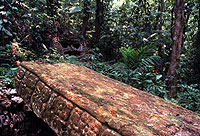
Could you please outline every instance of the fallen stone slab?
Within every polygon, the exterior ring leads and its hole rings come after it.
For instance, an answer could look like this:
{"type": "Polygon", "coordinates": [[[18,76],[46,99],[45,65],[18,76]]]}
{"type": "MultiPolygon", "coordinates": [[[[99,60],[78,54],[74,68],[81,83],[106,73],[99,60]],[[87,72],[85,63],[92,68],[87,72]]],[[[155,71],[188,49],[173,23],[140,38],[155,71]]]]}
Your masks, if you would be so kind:
{"type": "Polygon", "coordinates": [[[66,63],[50,64],[42,64],[31,62],[23,62],[17,71],[15,78],[15,83],[18,94],[19,93],[26,103],[31,105],[33,110],[38,117],[42,119],[55,131],[57,135],[62,136],[140,136],[200,136],[200,115],[184,108],[167,101],[158,97],[132,87],[121,82],[117,81],[84,67],[66,63]]]}

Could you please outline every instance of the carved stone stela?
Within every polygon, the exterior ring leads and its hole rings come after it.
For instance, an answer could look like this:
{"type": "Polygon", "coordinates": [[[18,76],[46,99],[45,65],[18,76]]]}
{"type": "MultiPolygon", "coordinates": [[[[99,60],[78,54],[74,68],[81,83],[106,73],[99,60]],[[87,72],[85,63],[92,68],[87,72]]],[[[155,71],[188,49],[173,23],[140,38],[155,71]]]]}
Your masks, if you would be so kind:
{"type": "Polygon", "coordinates": [[[38,117],[43,119],[57,135],[62,136],[123,136],[184,136],[200,136],[200,115],[176,105],[158,97],[142,91],[93,71],[85,67],[66,63],[50,64],[40,64],[32,62],[23,62],[16,73],[15,80],[15,84],[18,92],[24,100],[27,103],[31,105],[34,112],[38,117]]]}

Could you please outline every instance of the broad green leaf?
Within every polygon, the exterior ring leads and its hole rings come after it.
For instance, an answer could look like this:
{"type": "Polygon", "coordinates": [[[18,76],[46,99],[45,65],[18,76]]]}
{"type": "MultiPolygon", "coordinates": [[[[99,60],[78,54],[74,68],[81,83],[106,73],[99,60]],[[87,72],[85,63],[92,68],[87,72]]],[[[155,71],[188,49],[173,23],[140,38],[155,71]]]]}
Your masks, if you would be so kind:
{"type": "Polygon", "coordinates": [[[19,68],[17,67],[15,68],[11,68],[11,71],[15,71],[19,68]]]}
{"type": "Polygon", "coordinates": [[[156,80],[159,80],[162,76],[163,75],[156,75],[156,80]]]}
{"type": "Polygon", "coordinates": [[[152,80],[143,80],[148,83],[152,83],[152,80]]]}
{"type": "Polygon", "coordinates": [[[150,73],[146,73],[146,76],[150,76],[152,74],[150,73]]]}
{"type": "Polygon", "coordinates": [[[0,10],[4,8],[4,6],[0,6],[0,10]]]}
{"type": "Polygon", "coordinates": [[[3,19],[3,22],[6,23],[9,21],[7,19],[3,19]]]}
{"type": "Polygon", "coordinates": [[[2,30],[9,36],[13,36],[11,32],[8,30],[4,28],[2,30]]]}
{"type": "Polygon", "coordinates": [[[5,78],[5,76],[0,76],[0,80],[1,79],[5,78]]]}
{"type": "Polygon", "coordinates": [[[181,54],[182,57],[185,57],[185,54],[181,54]]]}
{"type": "Polygon", "coordinates": [[[12,7],[13,10],[18,10],[18,8],[16,7],[12,7]]]}
{"type": "Polygon", "coordinates": [[[170,35],[170,34],[162,30],[160,32],[166,35],[170,35]]]}
{"type": "Polygon", "coordinates": [[[161,14],[160,10],[159,12],[153,12],[150,14],[155,15],[160,15],[161,14]]]}
{"type": "Polygon", "coordinates": [[[133,78],[135,77],[131,78],[133,80],[140,80],[137,78],[133,78]]]}
{"type": "Polygon", "coordinates": [[[0,67],[0,72],[6,69],[5,67],[0,67]]]}
{"type": "Polygon", "coordinates": [[[73,7],[70,9],[70,13],[74,13],[81,12],[81,8],[77,7],[73,7]]]}
{"type": "Polygon", "coordinates": [[[0,57],[5,57],[6,55],[6,53],[2,53],[1,52],[0,57]]]}
{"type": "Polygon", "coordinates": [[[2,15],[6,15],[6,11],[1,11],[0,14],[2,15]]]}
{"type": "Polygon", "coordinates": [[[137,4],[133,3],[131,5],[132,7],[136,7],[139,8],[139,6],[137,4]]]}

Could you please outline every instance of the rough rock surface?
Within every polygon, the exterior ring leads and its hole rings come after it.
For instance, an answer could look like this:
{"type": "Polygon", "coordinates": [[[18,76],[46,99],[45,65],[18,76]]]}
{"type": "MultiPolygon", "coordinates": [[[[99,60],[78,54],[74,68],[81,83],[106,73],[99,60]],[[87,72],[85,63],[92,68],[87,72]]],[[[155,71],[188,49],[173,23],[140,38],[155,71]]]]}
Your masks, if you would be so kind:
{"type": "Polygon", "coordinates": [[[31,104],[33,110],[39,118],[42,118],[58,135],[63,136],[67,135],[72,136],[86,135],[91,136],[117,136],[121,135],[126,136],[151,136],[155,135],[164,136],[200,136],[200,115],[176,105],[158,97],[134,88],[121,82],[112,79],[91,70],[85,67],[66,63],[50,64],[42,64],[31,62],[23,62],[19,68],[15,77],[15,81],[17,92],[21,95],[25,102],[31,104]]]}

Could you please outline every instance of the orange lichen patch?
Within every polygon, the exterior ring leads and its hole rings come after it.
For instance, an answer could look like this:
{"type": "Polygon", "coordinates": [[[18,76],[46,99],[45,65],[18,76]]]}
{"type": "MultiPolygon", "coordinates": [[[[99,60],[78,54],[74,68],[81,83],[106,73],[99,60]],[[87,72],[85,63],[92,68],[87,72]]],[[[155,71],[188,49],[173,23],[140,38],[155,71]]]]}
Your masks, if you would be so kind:
{"type": "Polygon", "coordinates": [[[163,136],[180,135],[186,135],[191,134],[194,136],[200,136],[200,115],[183,108],[158,97],[137,89],[118,81],[112,79],[91,70],[85,67],[66,63],[48,64],[29,62],[23,62],[19,68],[15,79],[18,92],[26,99],[29,99],[31,95],[31,102],[37,115],[41,117],[60,135],[124,135],[131,136],[135,135],[144,136],[158,135],[163,136]],[[29,81],[35,83],[39,81],[40,85],[44,86],[43,88],[39,89],[31,87],[32,91],[26,91],[27,85],[29,88],[29,81]],[[46,92],[45,99],[44,101],[42,92],[45,87],[49,88],[51,90],[46,92]],[[31,80],[24,80],[29,78],[30,73],[36,77],[31,80]],[[27,94],[30,92],[34,92],[32,94],[27,94]],[[29,74],[23,74],[27,72],[29,74]]]}

